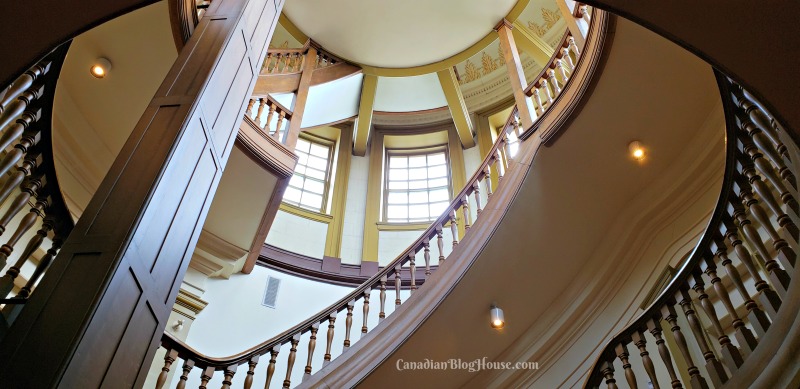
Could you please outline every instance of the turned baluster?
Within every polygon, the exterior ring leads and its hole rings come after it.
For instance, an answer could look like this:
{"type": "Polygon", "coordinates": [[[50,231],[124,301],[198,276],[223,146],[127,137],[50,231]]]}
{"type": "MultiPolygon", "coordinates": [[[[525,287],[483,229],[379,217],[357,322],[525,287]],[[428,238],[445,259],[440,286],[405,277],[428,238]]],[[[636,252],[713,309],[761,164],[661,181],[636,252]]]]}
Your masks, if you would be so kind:
{"type": "Polygon", "coordinates": [[[291,71],[291,64],[290,66],[291,57],[290,53],[285,53],[283,57],[284,61],[283,62],[283,66],[281,72],[282,73],[287,73],[291,71]]]}
{"type": "Polygon", "coordinates": [[[541,79],[541,83],[542,89],[544,89],[545,93],[548,103],[548,105],[553,103],[554,99],[553,93],[552,93],[547,79],[547,75],[541,79]]]}
{"type": "Polygon", "coordinates": [[[487,202],[491,197],[493,193],[492,191],[491,174],[491,170],[489,164],[487,164],[484,170],[484,181],[486,186],[487,192],[487,202]]]}
{"type": "Polygon", "coordinates": [[[431,275],[430,266],[430,246],[429,237],[426,237],[423,241],[423,251],[425,263],[425,274],[426,278],[431,275]]]}
{"type": "Polygon", "coordinates": [[[268,52],[265,59],[264,64],[261,70],[261,73],[270,73],[270,65],[273,57],[273,53],[268,52]]]}
{"type": "Polygon", "coordinates": [[[745,238],[761,257],[764,262],[764,266],[768,273],[775,289],[779,296],[783,299],[787,291],[790,279],[788,275],[771,256],[758,233],[746,216],[746,212],[744,208],[739,206],[734,206],[734,219],[738,224],[739,229],[743,232],[745,238]]]}
{"type": "Polygon", "coordinates": [[[532,91],[534,99],[536,103],[541,114],[543,114],[545,110],[544,106],[539,89],[535,85],[532,91]]]}
{"type": "Polygon", "coordinates": [[[672,363],[672,359],[669,351],[662,336],[662,329],[659,323],[654,319],[652,319],[647,321],[647,327],[651,334],[654,336],[661,360],[666,368],[671,380],[671,385],[673,389],[682,388],[682,384],[677,375],[674,367],[672,363]]]}
{"type": "Polygon", "coordinates": [[[188,376],[193,368],[195,363],[193,360],[185,360],[182,369],[182,373],[180,377],[179,376],[179,381],[175,389],[185,389],[186,383],[188,379],[188,376]]]}
{"type": "Polygon", "coordinates": [[[213,376],[215,369],[214,367],[208,367],[203,370],[203,371],[201,375],[201,382],[199,386],[199,389],[207,389],[207,387],[206,386],[213,376]]]}
{"type": "Polygon", "coordinates": [[[416,285],[416,276],[415,254],[412,250],[412,252],[408,254],[409,259],[410,281],[410,293],[412,293],[412,295],[417,288],[416,285]]]}
{"type": "MultiPolygon", "coordinates": [[[[761,338],[769,327],[770,323],[763,312],[753,300],[746,288],[738,271],[728,256],[724,243],[718,238],[713,244],[712,249],[737,290],[744,300],[744,304],[748,311],[748,318],[751,324],[761,338]]],[[[746,356],[755,349],[757,345],[757,341],[749,329],[745,326],[743,321],[739,318],[728,294],[727,290],[716,275],[716,269],[710,265],[706,273],[710,278],[715,291],[722,301],[726,309],[733,319],[732,323],[740,346],[746,356]]],[[[766,284],[760,277],[754,280],[758,288],[759,283],[766,284]]]]}
{"type": "Polygon", "coordinates": [[[164,364],[158,377],[155,386],[156,389],[162,389],[166,381],[168,373],[170,372],[170,368],[173,363],[177,360],[178,356],[178,350],[167,350],[164,359],[164,364]]]}
{"type": "Polygon", "coordinates": [[[326,341],[326,349],[323,360],[323,367],[328,364],[331,360],[331,352],[335,328],[336,314],[335,310],[329,314],[328,319],[328,327],[326,341]]]}
{"type": "Polygon", "coordinates": [[[22,266],[28,261],[30,257],[39,247],[49,232],[53,227],[53,220],[47,217],[43,223],[42,227],[37,232],[29,241],[22,253],[16,262],[7,272],[3,277],[0,277],[0,298],[6,298],[13,288],[14,284],[14,280],[20,273],[22,266]]]}
{"type": "MultiPolygon", "coordinates": [[[[770,117],[759,105],[741,86],[734,84],[731,89],[741,111],[740,112],[750,119],[753,125],[757,126],[769,140],[777,153],[786,156],[789,152],[777,133],[770,117]]],[[[765,145],[761,148],[765,150],[772,161],[783,175],[785,169],[788,174],[792,174],[786,167],[781,158],[772,153],[773,148],[765,145]]],[[[788,180],[788,177],[783,177],[788,180]]]]}
{"type": "Polygon", "coordinates": [[[479,216],[482,211],[482,207],[480,195],[480,186],[479,184],[480,180],[476,180],[472,187],[473,189],[476,205],[476,215],[479,216]]]}
{"type": "Polygon", "coordinates": [[[617,389],[616,381],[613,374],[614,372],[613,364],[605,360],[600,366],[601,372],[604,378],[607,385],[608,389],[617,389]]]}
{"type": "Polygon", "coordinates": [[[280,345],[275,345],[270,351],[270,359],[268,363],[266,380],[264,389],[269,389],[269,387],[275,371],[275,367],[277,359],[280,349],[280,345]]]}
{"type": "Polygon", "coordinates": [[[17,296],[19,298],[25,298],[29,297],[35,284],[48,268],[50,264],[57,254],[63,243],[63,239],[57,235],[53,240],[50,249],[47,250],[46,254],[42,257],[33,273],[28,280],[25,286],[20,291],[17,296]]]}
{"type": "Polygon", "coordinates": [[[379,322],[385,318],[385,312],[386,290],[386,286],[388,278],[385,274],[380,278],[380,286],[379,288],[380,292],[379,296],[380,304],[379,318],[379,322]]]}
{"type": "Polygon", "coordinates": [[[575,67],[575,65],[569,51],[569,48],[565,47],[564,46],[561,50],[561,55],[565,62],[564,61],[565,66],[567,66],[569,71],[572,72],[575,67]]]}
{"type": "Polygon", "coordinates": [[[692,385],[692,388],[706,388],[708,387],[698,368],[694,364],[686,340],[677,322],[677,313],[674,307],[669,303],[661,308],[662,318],[671,326],[670,329],[677,344],[682,356],[688,367],[687,371],[688,371],[692,385]]]}
{"type": "Polygon", "coordinates": [[[307,363],[305,367],[303,376],[302,381],[305,381],[311,375],[312,369],[312,360],[315,349],[317,336],[316,338],[320,323],[313,323],[310,329],[310,337],[308,345],[307,363]]]}
{"type": "Polygon", "coordinates": [[[254,119],[254,122],[260,127],[262,122],[261,120],[264,109],[268,104],[268,100],[265,98],[259,98],[259,104],[258,106],[256,115],[254,119]]]}
{"type": "Polygon", "coordinates": [[[566,85],[566,83],[568,80],[567,70],[566,70],[564,62],[562,59],[556,59],[555,63],[555,67],[558,71],[558,73],[561,77],[561,79],[562,85],[566,85]]]}
{"type": "Polygon", "coordinates": [[[437,226],[436,225],[437,245],[439,254],[438,261],[440,267],[444,262],[445,260],[444,252],[443,229],[441,225],[437,226]]]}
{"type": "Polygon", "coordinates": [[[259,359],[259,355],[255,355],[248,360],[248,368],[247,375],[244,382],[244,389],[251,389],[254,377],[255,369],[259,359]]]}
{"type": "Polygon", "coordinates": [[[468,196],[465,196],[461,201],[463,217],[464,219],[464,225],[465,233],[466,235],[466,231],[468,231],[471,226],[471,214],[469,209],[469,205],[468,196]]]}
{"type": "MultiPolygon", "coordinates": [[[[688,289],[681,289],[679,294],[682,298],[679,304],[688,322],[696,343],[700,348],[702,354],[705,361],[705,367],[710,376],[712,382],[715,387],[719,387],[728,380],[727,374],[706,340],[703,327],[698,318],[691,300],[690,294],[688,289]]],[[[688,285],[698,288],[702,293],[701,299],[708,299],[703,290],[702,279],[698,276],[689,281],[695,285],[688,285]]],[[[696,293],[699,290],[695,289],[696,293]]]]}
{"type": "MultiPolygon", "coordinates": [[[[714,328],[717,333],[717,337],[723,359],[728,365],[730,371],[735,371],[743,362],[740,352],[725,333],[714,306],[705,292],[703,281],[700,274],[695,274],[693,279],[694,283],[692,287],[697,294],[701,305],[706,315],[711,321],[714,328]],[[733,366],[729,365],[732,361],[733,366]]],[[[705,267],[705,274],[711,278],[712,286],[725,307],[729,312],[733,312],[732,316],[734,329],[738,332],[740,328],[743,324],[736,314],[726,290],[716,275],[716,267],[711,259],[706,258],[703,264],[705,267]]]]}
{"type": "Polygon", "coordinates": [[[274,139],[280,141],[280,135],[283,122],[285,118],[286,112],[282,110],[280,110],[279,114],[274,133],[273,134],[274,139]]]}
{"type": "MultiPolygon", "coordinates": [[[[758,196],[764,201],[768,208],[776,217],[779,226],[783,228],[792,236],[797,236],[798,232],[798,228],[787,214],[783,210],[773,195],[772,191],[767,187],[756,170],[754,163],[744,160],[742,163],[742,171],[745,175],[758,196]]],[[[749,154],[753,161],[762,159],[761,155],[752,143],[744,143],[745,151],[749,154]]]]}
{"type": "Polygon", "coordinates": [[[652,360],[649,355],[649,353],[646,348],[646,340],[644,335],[641,331],[637,331],[633,333],[632,332],[631,336],[633,344],[638,348],[640,355],[645,370],[653,386],[653,389],[660,389],[656,376],[655,368],[652,360]]]}
{"type": "Polygon", "coordinates": [[[263,128],[264,128],[266,133],[269,133],[270,126],[276,109],[276,105],[275,105],[270,102],[268,102],[268,112],[266,121],[263,128]]]}
{"type": "MultiPolygon", "coordinates": [[[[754,145],[761,152],[766,155],[769,162],[765,161],[763,165],[759,167],[772,173],[772,165],[776,168],[782,178],[791,183],[794,182],[794,175],[787,167],[783,161],[780,154],[763,130],[768,124],[763,121],[759,126],[751,120],[752,117],[747,115],[747,108],[742,108],[739,113],[740,128],[747,134],[754,145]]],[[[754,106],[744,103],[745,107],[750,108],[752,113],[754,106]]]]}
{"type": "Polygon", "coordinates": [[[40,108],[32,109],[29,108],[22,113],[15,123],[5,129],[0,137],[0,150],[5,150],[13,141],[22,136],[24,132],[28,130],[32,124],[38,121],[41,117],[42,110],[40,108]]]}
{"type": "Polygon", "coordinates": [[[395,278],[394,283],[396,295],[395,303],[396,307],[400,305],[401,305],[400,291],[401,289],[401,268],[400,264],[397,264],[394,269],[394,274],[395,278]]]}
{"type": "Polygon", "coordinates": [[[571,36],[567,38],[568,46],[569,47],[571,52],[574,53],[576,59],[579,56],[580,52],[575,42],[575,38],[571,36]]]}
{"type": "Polygon", "coordinates": [[[554,69],[549,69],[547,73],[547,77],[550,81],[551,86],[552,85],[554,97],[559,95],[561,91],[561,87],[559,85],[558,79],[556,78],[556,74],[554,69]]]}
{"type": "Polygon", "coordinates": [[[14,247],[26,232],[31,228],[32,228],[38,218],[43,216],[43,210],[49,206],[49,199],[41,195],[37,200],[35,205],[30,210],[22,219],[12,235],[5,244],[0,247],[0,268],[4,267],[9,256],[13,251],[14,247]]]}
{"type": "Polygon", "coordinates": [[[255,103],[255,99],[249,99],[247,107],[245,112],[246,116],[251,117],[252,117],[252,109],[255,103]]]}
{"type": "Polygon", "coordinates": [[[590,16],[588,11],[588,7],[586,4],[582,4],[581,6],[580,4],[581,17],[587,24],[590,23],[590,16]]]}
{"type": "Polygon", "coordinates": [[[37,152],[28,152],[31,147],[37,144],[41,136],[40,132],[26,131],[23,135],[19,142],[12,150],[8,152],[0,163],[0,176],[5,176],[9,169],[13,166],[24,156],[25,158],[12,174],[5,179],[0,187],[0,204],[4,203],[13,190],[21,184],[26,176],[31,175],[36,168],[42,164],[42,156],[37,152]]]}
{"type": "Polygon", "coordinates": [[[346,326],[345,331],[344,348],[345,352],[351,345],[350,337],[350,333],[352,325],[353,319],[352,320],[353,315],[353,311],[355,303],[354,299],[347,304],[347,310],[345,326],[346,326]]]}
{"type": "Polygon", "coordinates": [[[626,345],[620,342],[615,349],[617,356],[620,360],[625,374],[626,380],[628,384],[631,389],[638,389],[638,387],[634,373],[629,362],[629,356],[626,345]]]}
{"type": "MultiPolygon", "coordinates": [[[[757,269],[750,253],[738,236],[735,229],[729,227],[726,232],[726,236],[734,249],[734,251],[739,259],[744,265],[753,279],[755,287],[759,294],[760,301],[772,318],[775,318],[781,304],[781,300],[777,292],[772,289],[768,283],[764,281],[757,269]]],[[[774,283],[778,281],[772,281],[772,273],[770,273],[770,280],[774,283]]],[[[764,335],[759,333],[760,337],[764,335]]],[[[757,332],[760,329],[756,328],[757,332]]]]}
{"type": "Polygon", "coordinates": [[[275,62],[269,72],[271,74],[273,74],[277,72],[280,61],[281,55],[280,53],[276,53],[273,58],[275,59],[275,62]]]}
{"type": "Polygon", "coordinates": [[[298,64],[295,70],[297,72],[302,71],[304,67],[306,56],[306,55],[302,53],[298,53],[299,59],[298,64]]]}
{"type": "Polygon", "coordinates": [[[453,241],[453,248],[455,248],[458,244],[458,229],[455,210],[451,210],[450,213],[451,229],[453,241]]]}
{"type": "Polygon", "coordinates": [[[504,176],[505,169],[507,168],[507,162],[502,159],[499,151],[497,149],[496,151],[495,160],[498,161],[497,171],[498,173],[498,188],[500,183],[501,183],[504,176]]]}
{"type": "Polygon", "coordinates": [[[287,362],[287,366],[286,375],[283,384],[283,389],[289,389],[291,384],[291,374],[296,357],[297,347],[299,343],[301,334],[298,333],[293,336],[290,342],[291,346],[290,351],[287,362]]]}
{"type": "Polygon", "coordinates": [[[230,389],[231,387],[233,377],[235,374],[237,367],[237,365],[233,365],[226,367],[223,374],[224,376],[222,383],[221,389],[230,389]]]}
{"type": "Polygon", "coordinates": [[[51,61],[44,61],[35,65],[17,78],[9,87],[5,89],[4,93],[0,93],[0,114],[5,112],[10,102],[18,97],[33,85],[35,81],[39,79],[50,70],[51,61]]]}
{"type": "Polygon", "coordinates": [[[0,113],[0,128],[5,128],[10,123],[11,123],[27,109],[32,103],[43,95],[44,91],[44,84],[38,84],[32,86],[18,95],[16,99],[5,105],[2,113],[0,113]]]}
{"type": "Polygon", "coordinates": [[[364,295],[363,310],[363,318],[361,332],[361,338],[368,332],[368,322],[369,306],[369,302],[371,294],[371,288],[367,288],[364,292],[363,297],[364,295]]]}

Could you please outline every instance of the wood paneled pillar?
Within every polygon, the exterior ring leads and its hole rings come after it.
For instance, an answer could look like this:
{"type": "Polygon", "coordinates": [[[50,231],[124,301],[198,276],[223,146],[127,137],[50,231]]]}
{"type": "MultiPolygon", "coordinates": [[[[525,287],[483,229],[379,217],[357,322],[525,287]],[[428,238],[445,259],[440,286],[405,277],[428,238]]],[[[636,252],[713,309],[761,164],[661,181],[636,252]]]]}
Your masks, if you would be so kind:
{"type": "Polygon", "coordinates": [[[513,26],[504,20],[495,28],[499,36],[500,45],[508,71],[509,79],[519,114],[519,118],[525,130],[532,126],[535,115],[535,111],[531,100],[527,98],[524,92],[528,85],[525,77],[516,43],[512,32],[513,26]]]}
{"type": "Polygon", "coordinates": [[[466,148],[470,148],[476,145],[473,136],[473,128],[470,116],[455,74],[453,68],[449,68],[436,73],[448,104],[449,109],[461,143],[466,148]]]}
{"type": "Polygon", "coordinates": [[[171,310],[237,133],[238,125],[257,76],[282,5],[282,0],[225,0],[214,1],[158,90],[45,277],[0,345],[0,382],[9,387],[68,387],[72,388],[123,387],[141,387],[171,310]]]}

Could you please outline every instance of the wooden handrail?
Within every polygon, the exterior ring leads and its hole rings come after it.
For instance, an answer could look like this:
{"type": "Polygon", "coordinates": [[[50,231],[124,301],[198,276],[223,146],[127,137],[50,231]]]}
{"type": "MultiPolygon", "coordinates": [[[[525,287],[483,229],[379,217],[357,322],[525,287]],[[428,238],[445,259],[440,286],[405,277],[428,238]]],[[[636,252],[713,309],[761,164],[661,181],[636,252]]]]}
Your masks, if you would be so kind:
{"type": "MultiPolygon", "coordinates": [[[[406,249],[392,261],[347,295],[314,315],[272,338],[238,354],[223,358],[216,358],[203,355],[166,332],[162,338],[162,347],[168,350],[165,360],[166,372],[175,358],[193,361],[193,367],[201,367],[207,375],[209,371],[231,369],[246,363],[254,367],[260,356],[270,354],[285,344],[291,343],[293,351],[300,336],[311,331],[315,333],[322,323],[329,322],[329,334],[334,332],[334,324],[330,319],[347,310],[347,324],[345,336],[345,349],[349,347],[351,316],[357,302],[361,301],[374,290],[380,291],[380,304],[373,301],[363,306],[364,313],[378,305],[381,321],[385,315],[386,290],[394,288],[396,292],[396,305],[401,304],[399,288],[400,273],[405,266],[410,267],[410,287],[412,294],[417,287],[414,276],[417,266],[422,266],[423,258],[427,269],[432,251],[438,249],[440,263],[446,259],[444,255],[444,229],[451,228],[454,248],[458,243],[458,226],[463,225],[466,229],[465,237],[469,235],[472,214],[469,209],[476,206],[479,219],[483,199],[480,195],[481,190],[486,193],[489,202],[497,188],[492,187],[492,178],[496,178],[501,186],[504,173],[511,167],[510,161],[513,157],[506,148],[509,134],[513,134],[522,143],[521,132],[515,108],[511,113],[487,155],[465,185],[454,197],[444,212],[406,249]],[[417,252],[421,252],[422,258],[417,258],[417,252]]],[[[330,338],[328,338],[325,363],[330,360],[330,338]]],[[[366,321],[362,327],[363,334],[368,331],[366,321]]],[[[274,371],[274,361],[270,361],[270,371],[274,371]]],[[[311,373],[311,365],[306,367],[306,375],[311,373]]],[[[568,78],[562,89],[570,85],[568,78]]],[[[294,351],[288,357],[294,360],[294,351]]],[[[275,378],[268,375],[268,380],[275,378]]],[[[554,56],[551,61],[558,59],[554,56]]]]}
{"type": "MultiPolygon", "coordinates": [[[[786,146],[791,139],[751,95],[724,75],[715,71],[722,98],[726,121],[726,159],[722,189],[715,209],[699,242],[677,274],[654,302],[643,313],[609,341],[599,354],[585,382],[586,388],[597,388],[605,381],[610,388],[614,383],[615,360],[619,359],[629,386],[636,386],[636,373],[663,387],[680,385],[682,376],[672,364],[672,359],[682,360],[688,366],[689,382],[683,382],[684,387],[719,387],[733,379],[740,368],[768,333],[771,323],[777,319],[788,285],[795,276],[798,229],[788,214],[798,212],[797,202],[790,193],[797,191],[795,165],[791,162],[800,160],[796,145],[786,146]],[[648,331],[655,339],[662,364],[670,375],[671,383],[657,381],[654,362],[646,348],[648,331]],[[712,285],[713,295],[732,319],[732,328],[724,328],[714,305],[706,291],[706,281],[712,285]],[[634,371],[630,363],[627,346],[632,344],[639,351],[645,371],[634,371]],[[697,310],[703,310],[713,329],[711,346],[706,340],[697,310]],[[677,346],[667,346],[661,338],[662,331],[671,331],[677,346]],[[747,276],[753,280],[756,291],[755,296],[744,286],[747,276]],[[689,321],[689,329],[684,331],[676,324],[679,316],[689,321]],[[738,293],[744,302],[737,307],[729,295],[738,293]],[[692,360],[692,350],[700,350],[704,360],[692,360]],[[777,231],[781,229],[792,238],[788,242],[777,231]],[[737,265],[743,265],[747,272],[744,276],[740,274],[737,265]],[[763,240],[761,233],[770,237],[770,241],[763,240]],[[731,342],[731,338],[736,338],[739,347],[731,342]],[[722,280],[723,276],[731,282],[726,284],[722,280]]],[[[798,312],[785,313],[784,317],[794,318],[798,312]]]]}

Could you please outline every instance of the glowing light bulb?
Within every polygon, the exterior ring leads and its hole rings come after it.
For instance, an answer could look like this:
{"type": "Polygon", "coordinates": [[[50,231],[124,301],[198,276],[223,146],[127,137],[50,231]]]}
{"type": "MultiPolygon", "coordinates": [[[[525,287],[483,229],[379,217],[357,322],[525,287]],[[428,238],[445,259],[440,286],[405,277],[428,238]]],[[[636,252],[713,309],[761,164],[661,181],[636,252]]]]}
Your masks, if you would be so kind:
{"type": "Polygon", "coordinates": [[[111,63],[108,59],[100,57],[96,61],[96,63],[91,66],[90,70],[90,74],[96,78],[100,79],[105,77],[111,69],[111,63]]]}
{"type": "Polygon", "coordinates": [[[505,323],[503,310],[493,305],[490,310],[491,322],[491,327],[497,329],[503,328],[505,323]]]}
{"type": "Polygon", "coordinates": [[[639,141],[634,141],[629,144],[629,150],[631,154],[636,160],[640,160],[644,159],[645,155],[645,150],[639,141]]]}

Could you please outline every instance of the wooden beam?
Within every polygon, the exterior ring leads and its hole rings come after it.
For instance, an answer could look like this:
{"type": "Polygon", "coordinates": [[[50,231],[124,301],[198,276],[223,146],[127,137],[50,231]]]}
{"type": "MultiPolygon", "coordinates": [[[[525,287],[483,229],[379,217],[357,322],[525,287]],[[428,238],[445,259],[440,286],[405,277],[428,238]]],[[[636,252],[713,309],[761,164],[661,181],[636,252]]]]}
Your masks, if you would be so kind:
{"type": "Polygon", "coordinates": [[[512,32],[516,42],[523,50],[533,57],[536,62],[543,67],[548,66],[551,58],[555,52],[553,48],[542,39],[536,35],[532,34],[517,21],[512,24],[514,28],[512,32]]]}
{"type": "Polygon", "coordinates": [[[366,74],[363,79],[358,116],[355,122],[355,127],[354,144],[353,151],[356,156],[364,156],[366,153],[371,130],[374,101],[378,83],[378,77],[374,75],[366,74]]]}
{"type": "Polygon", "coordinates": [[[528,86],[519,56],[516,43],[512,32],[513,26],[505,20],[504,20],[495,28],[499,36],[501,50],[507,67],[510,82],[522,125],[526,129],[532,126],[535,115],[535,111],[531,100],[526,97],[525,90],[528,86]]]}
{"type": "Polygon", "coordinates": [[[265,96],[268,94],[292,93],[298,90],[302,73],[292,73],[290,74],[263,74],[258,76],[257,82],[252,94],[252,96],[265,96]]]}
{"type": "Polygon", "coordinates": [[[470,148],[475,146],[475,142],[473,138],[473,130],[472,125],[466,105],[454,71],[452,67],[436,72],[445,95],[452,118],[456,128],[459,139],[464,148],[470,148]]]}
{"type": "Polygon", "coordinates": [[[588,27],[583,20],[579,19],[574,16],[575,7],[577,7],[577,3],[573,0],[556,0],[557,5],[561,14],[567,25],[568,29],[575,40],[578,47],[583,49],[585,42],[585,38],[588,31],[588,27]]]}
{"type": "Polygon", "coordinates": [[[315,47],[310,46],[305,54],[304,67],[301,74],[296,96],[292,110],[292,117],[289,124],[287,137],[284,143],[289,150],[294,150],[300,131],[304,112],[311,84],[312,74],[316,65],[317,51],[315,47]]]}

